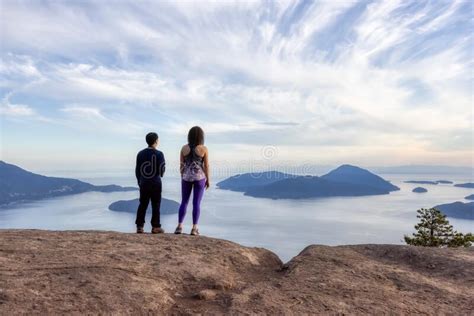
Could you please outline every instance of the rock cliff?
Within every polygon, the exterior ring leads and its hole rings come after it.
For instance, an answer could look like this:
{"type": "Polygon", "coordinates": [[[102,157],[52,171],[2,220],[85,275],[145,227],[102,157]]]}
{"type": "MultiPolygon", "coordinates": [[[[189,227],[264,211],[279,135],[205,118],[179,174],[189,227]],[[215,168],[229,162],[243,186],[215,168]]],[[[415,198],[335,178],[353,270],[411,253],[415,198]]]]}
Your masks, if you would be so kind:
{"type": "Polygon", "coordinates": [[[112,232],[85,231],[0,230],[0,314],[127,314],[239,314],[243,313],[260,314],[370,314],[474,314],[474,249],[433,249],[394,245],[365,245],[332,247],[315,245],[309,246],[285,265],[274,253],[264,249],[245,247],[232,242],[200,236],[176,235],[127,234],[112,232]]]}

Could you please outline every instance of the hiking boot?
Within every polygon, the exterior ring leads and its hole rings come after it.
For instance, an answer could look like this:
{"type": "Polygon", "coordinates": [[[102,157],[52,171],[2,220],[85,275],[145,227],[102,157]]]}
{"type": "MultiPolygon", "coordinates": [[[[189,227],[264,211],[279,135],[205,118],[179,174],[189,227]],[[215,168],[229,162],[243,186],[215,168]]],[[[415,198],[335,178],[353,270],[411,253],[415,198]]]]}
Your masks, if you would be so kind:
{"type": "Polygon", "coordinates": [[[164,233],[164,230],[160,227],[153,227],[151,231],[152,234],[159,234],[164,233]]]}

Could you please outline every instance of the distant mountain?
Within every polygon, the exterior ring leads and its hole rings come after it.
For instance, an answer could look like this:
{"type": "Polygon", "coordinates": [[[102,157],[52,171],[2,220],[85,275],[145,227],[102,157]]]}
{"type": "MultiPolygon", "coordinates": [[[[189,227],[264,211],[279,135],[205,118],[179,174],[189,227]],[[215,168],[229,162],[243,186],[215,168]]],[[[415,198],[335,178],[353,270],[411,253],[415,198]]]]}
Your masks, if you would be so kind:
{"type": "Polygon", "coordinates": [[[353,184],[353,183],[336,182],[326,180],[321,177],[311,176],[302,176],[294,178],[281,180],[276,182],[261,186],[250,187],[245,193],[245,195],[256,197],[262,197],[276,199],[295,199],[319,197],[344,196],[355,196],[378,195],[390,193],[383,189],[370,186],[353,184]]]}
{"type": "Polygon", "coordinates": [[[439,184],[453,184],[453,182],[448,180],[437,180],[436,182],[439,184]]]}
{"type": "Polygon", "coordinates": [[[0,161],[0,207],[19,202],[37,200],[45,198],[55,197],[93,191],[104,192],[129,191],[136,190],[138,188],[130,187],[123,187],[115,185],[108,185],[98,186],[78,180],[74,179],[54,177],[49,177],[33,173],[25,170],[17,166],[0,161]]]}
{"type": "MultiPolygon", "coordinates": [[[[111,211],[124,212],[136,213],[139,203],[139,199],[134,199],[132,200],[122,200],[114,202],[108,206],[111,211]]],[[[163,214],[173,214],[178,213],[179,208],[180,204],[173,200],[162,198],[161,202],[160,213],[163,214]]],[[[147,212],[151,212],[151,202],[148,207],[147,212]]]]}
{"type": "Polygon", "coordinates": [[[417,193],[425,193],[429,191],[425,188],[421,187],[417,187],[413,189],[412,192],[417,193]]]}
{"type": "Polygon", "coordinates": [[[462,203],[464,202],[453,202],[455,203],[451,203],[439,205],[435,206],[435,208],[441,211],[446,215],[449,217],[463,219],[474,220],[474,202],[462,203]]]}
{"type": "Polygon", "coordinates": [[[383,174],[437,174],[445,174],[449,175],[456,174],[474,174],[474,168],[470,167],[463,167],[445,166],[439,165],[435,166],[423,165],[407,165],[403,166],[383,167],[376,167],[370,168],[375,172],[383,174]]]}
{"type": "Polygon", "coordinates": [[[241,192],[245,192],[249,188],[253,186],[260,185],[264,185],[272,183],[281,180],[285,179],[294,178],[298,176],[275,171],[267,171],[267,172],[239,174],[226,179],[217,183],[217,187],[221,189],[241,192]]]}
{"type": "Polygon", "coordinates": [[[465,199],[468,200],[474,200],[474,194],[473,194],[466,196],[465,199]]]}
{"type": "Polygon", "coordinates": [[[436,181],[418,180],[410,180],[408,181],[404,181],[405,183],[418,184],[427,184],[436,185],[439,183],[436,181]]]}
{"type": "Polygon", "coordinates": [[[396,186],[374,174],[364,169],[348,165],[343,165],[321,177],[313,176],[299,176],[286,174],[280,175],[283,179],[279,180],[266,175],[270,173],[279,174],[274,171],[261,174],[245,174],[229,178],[217,184],[219,188],[240,191],[249,196],[277,199],[296,199],[318,197],[345,196],[359,196],[387,194],[392,191],[399,190],[396,186]],[[250,183],[244,181],[249,179],[251,179],[250,183]]]}
{"type": "Polygon", "coordinates": [[[457,184],[453,185],[456,187],[469,188],[474,188],[474,183],[463,183],[461,184],[457,184]]]}
{"type": "Polygon", "coordinates": [[[327,180],[335,182],[340,182],[349,183],[357,185],[367,186],[382,190],[389,192],[399,190],[398,187],[393,185],[389,182],[365,169],[360,168],[355,166],[345,164],[331,171],[325,175],[321,176],[321,178],[327,180]]]}

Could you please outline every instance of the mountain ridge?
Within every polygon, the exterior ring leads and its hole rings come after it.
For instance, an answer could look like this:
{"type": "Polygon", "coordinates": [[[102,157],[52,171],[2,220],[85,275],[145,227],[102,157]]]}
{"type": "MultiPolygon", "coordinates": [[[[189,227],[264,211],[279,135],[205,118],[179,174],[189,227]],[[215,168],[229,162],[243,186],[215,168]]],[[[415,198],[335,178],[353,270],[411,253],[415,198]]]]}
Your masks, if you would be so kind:
{"type": "Polygon", "coordinates": [[[112,184],[110,185],[95,185],[75,179],[58,177],[50,177],[34,173],[15,165],[0,161],[0,207],[6,207],[14,203],[18,203],[74,194],[94,191],[101,192],[112,192],[133,191],[138,189],[134,187],[124,187],[112,184]]]}
{"type": "Polygon", "coordinates": [[[443,212],[446,216],[454,218],[465,219],[470,220],[474,220],[474,202],[468,202],[466,203],[459,201],[451,203],[441,204],[433,207],[443,212]]]}
{"type": "Polygon", "coordinates": [[[400,189],[393,185],[379,176],[368,171],[368,170],[355,166],[348,164],[344,164],[329,172],[321,177],[321,178],[332,181],[371,186],[389,191],[396,191],[400,189]]]}
{"type": "Polygon", "coordinates": [[[221,189],[230,190],[241,192],[248,196],[277,199],[298,199],[322,197],[343,196],[361,196],[387,194],[400,189],[389,182],[367,170],[352,165],[344,164],[320,177],[316,176],[307,176],[284,174],[280,177],[272,177],[268,175],[273,173],[277,175],[283,174],[276,171],[270,171],[259,174],[258,173],[246,174],[230,177],[218,183],[217,187],[221,189]],[[249,178],[253,179],[249,184],[245,184],[249,178]],[[264,181],[259,181],[262,177],[264,181]]]}

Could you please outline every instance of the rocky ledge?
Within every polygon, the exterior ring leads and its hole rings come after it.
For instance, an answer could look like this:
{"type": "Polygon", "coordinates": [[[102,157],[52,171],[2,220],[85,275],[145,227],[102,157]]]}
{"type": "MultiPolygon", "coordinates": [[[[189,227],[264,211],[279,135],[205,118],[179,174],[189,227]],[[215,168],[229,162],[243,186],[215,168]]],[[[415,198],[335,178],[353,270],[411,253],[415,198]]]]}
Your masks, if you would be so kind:
{"type": "Polygon", "coordinates": [[[111,232],[77,231],[0,230],[0,314],[181,314],[315,314],[442,314],[465,315],[474,313],[474,249],[434,249],[395,245],[365,245],[332,247],[315,245],[309,246],[285,265],[274,253],[265,249],[245,247],[232,242],[212,238],[181,235],[142,235],[111,232]]]}

